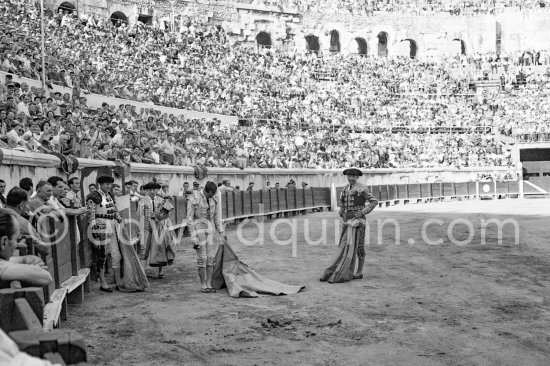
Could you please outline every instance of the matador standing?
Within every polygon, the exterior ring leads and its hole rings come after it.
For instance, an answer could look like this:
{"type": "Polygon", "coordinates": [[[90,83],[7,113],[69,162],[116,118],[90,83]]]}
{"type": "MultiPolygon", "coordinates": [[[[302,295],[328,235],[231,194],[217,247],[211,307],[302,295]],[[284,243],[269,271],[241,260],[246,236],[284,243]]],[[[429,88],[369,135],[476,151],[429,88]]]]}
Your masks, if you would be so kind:
{"type": "Polygon", "coordinates": [[[345,282],[355,279],[362,279],[365,256],[365,249],[364,245],[366,228],[364,219],[367,215],[378,206],[378,201],[369,191],[367,187],[356,180],[363,174],[359,169],[352,168],[344,170],[343,174],[346,175],[349,183],[345,187],[340,196],[340,216],[343,220],[343,228],[339,246],[340,250],[334,264],[327,268],[320,281],[327,281],[332,283],[345,282]],[[357,270],[355,269],[356,265],[357,258],[357,270]]]}

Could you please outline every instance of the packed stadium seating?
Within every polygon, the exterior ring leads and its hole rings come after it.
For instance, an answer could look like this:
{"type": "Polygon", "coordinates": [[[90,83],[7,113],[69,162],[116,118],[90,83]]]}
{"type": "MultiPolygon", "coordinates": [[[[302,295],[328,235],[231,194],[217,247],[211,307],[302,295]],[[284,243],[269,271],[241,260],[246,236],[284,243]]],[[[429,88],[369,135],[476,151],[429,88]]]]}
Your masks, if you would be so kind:
{"type": "Polygon", "coordinates": [[[236,2],[268,6],[274,6],[284,9],[295,9],[301,12],[334,10],[345,11],[354,14],[378,12],[397,12],[422,14],[429,13],[446,12],[452,15],[477,14],[492,14],[496,12],[511,8],[524,9],[532,9],[547,7],[549,2],[542,0],[489,0],[467,1],[439,0],[325,0],[322,1],[312,0],[238,0],[236,2]]]}
{"type": "MultiPolygon", "coordinates": [[[[115,27],[109,20],[90,17],[81,20],[74,15],[49,13],[47,21],[47,82],[73,88],[73,94],[47,96],[42,90],[27,85],[0,81],[0,122],[4,136],[0,146],[104,160],[223,167],[243,167],[241,158],[246,158],[250,167],[277,167],[336,168],[348,166],[409,168],[413,167],[509,165],[511,160],[500,139],[487,131],[523,136],[527,133],[545,133],[538,123],[548,112],[548,74],[543,71],[550,62],[550,52],[533,50],[510,54],[460,55],[438,59],[382,58],[349,56],[334,54],[323,56],[266,50],[258,52],[231,46],[222,28],[193,21],[175,33],[143,25],[115,27]],[[185,109],[236,115],[245,120],[243,126],[222,126],[219,121],[193,120],[166,114],[152,108],[138,111],[135,107],[106,105],[96,110],[87,106],[85,96],[88,92],[185,109]],[[473,95],[474,84],[495,80],[490,96],[473,95]],[[303,146],[294,144],[297,134],[306,142],[303,146]]],[[[38,11],[24,2],[0,1],[0,11],[8,21],[0,29],[0,70],[28,78],[41,78],[38,11]]],[[[387,2],[406,10],[411,2],[387,2]]]]}

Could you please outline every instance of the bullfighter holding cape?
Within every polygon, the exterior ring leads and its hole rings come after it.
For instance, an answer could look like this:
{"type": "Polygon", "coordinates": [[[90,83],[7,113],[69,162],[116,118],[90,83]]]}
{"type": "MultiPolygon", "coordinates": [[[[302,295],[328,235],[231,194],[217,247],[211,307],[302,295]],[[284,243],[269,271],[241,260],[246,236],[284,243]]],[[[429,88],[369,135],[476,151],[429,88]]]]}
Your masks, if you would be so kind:
{"type": "Polygon", "coordinates": [[[378,202],[374,196],[372,196],[367,187],[356,180],[363,174],[359,169],[352,168],[344,170],[343,174],[347,176],[349,184],[345,187],[340,196],[340,216],[343,220],[343,229],[340,237],[339,250],[337,255],[332,265],[326,269],[320,280],[324,282],[334,283],[347,282],[353,279],[359,279],[363,278],[363,269],[365,257],[365,249],[364,245],[366,228],[364,222],[365,216],[378,206],[378,202]],[[357,262],[357,272],[355,272],[356,263],[357,262]]]}
{"type": "Polygon", "coordinates": [[[197,252],[197,265],[203,293],[210,293],[227,287],[228,294],[233,297],[256,297],[267,294],[276,295],[282,295],[295,294],[303,290],[304,286],[296,286],[284,284],[264,277],[256,272],[239,259],[228,243],[221,218],[220,201],[218,197],[217,184],[208,181],[202,191],[195,191],[188,201],[187,219],[189,224],[191,240],[197,252]]]}

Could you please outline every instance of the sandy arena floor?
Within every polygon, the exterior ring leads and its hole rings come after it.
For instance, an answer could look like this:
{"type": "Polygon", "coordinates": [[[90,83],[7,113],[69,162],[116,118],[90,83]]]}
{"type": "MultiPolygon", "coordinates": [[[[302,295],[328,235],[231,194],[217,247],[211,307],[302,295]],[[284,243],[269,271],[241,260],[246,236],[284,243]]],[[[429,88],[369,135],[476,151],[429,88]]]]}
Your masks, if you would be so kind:
{"type": "MultiPolygon", "coordinates": [[[[187,239],[179,249],[175,264],[166,270],[167,277],[162,280],[151,278],[151,288],[145,293],[124,294],[120,293],[106,294],[98,291],[98,283],[93,284],[94,290],[83,305],[69,308],[69,320],[62,328],[74,329],[87,337],[90,363],[114,365],[462,365],[550,365],[550,249],[549,242],[550,212],[548,200],[504,200],[500,201],[475,201],[399,206],[375,210],[369,217],[371,224],[371,244],[368,248],[364,279],[342,284],[321,283],[318,279],[336,251],[335,226],[339,227],[337,214],[329,212],[296,217],[297,245],[279,245],[268,238],[273,221],[264,222],[264,231],[267,238],[263,245],[242,245],[235,229],[228,232],[229,241],[241,259],[266,277],[292,284],[307,285],[305,292],[293,296],[231,299],[224,290],[204,295],[199,290],[194,253],[187,239]],[[519,243],[515,244],[514,225],[509,223],[504,226],[504,241],[498,244],[496,225],[488,225],[485,245],[481,245],[481,219],[516,219],[519,226],[519,243]],[[378,219],[395,219],[399,225],[400,242],[396,243],[396,230],[388,223],[378,236],[378,219]],[[464,219],[474,226],[472,243],[452,243],[446,233],[450,227],[455,241],[467,241],[469,234],[464,219]],[[307,245],[303,236],[306,228],[312,241],[321,237],[323,224],[326,228],[326,238],[321,245],[307,245]],[[420,228],[429,219],[441,219],[443,224],[432,222],[424,239],[420,228]],[[438,245],[427,245],[426,239],[433,242],[440,238],[444,241],[438,245]]],[[[282,223],[273,229],[280,241],[291,237],[290,225],[282,223]]],[[[242,234],[249,241],[258,236],[258,227],[251,227],[242,234]]],[[[149,268],[147,273],[153,276],[156,271],[149,268]]]]}

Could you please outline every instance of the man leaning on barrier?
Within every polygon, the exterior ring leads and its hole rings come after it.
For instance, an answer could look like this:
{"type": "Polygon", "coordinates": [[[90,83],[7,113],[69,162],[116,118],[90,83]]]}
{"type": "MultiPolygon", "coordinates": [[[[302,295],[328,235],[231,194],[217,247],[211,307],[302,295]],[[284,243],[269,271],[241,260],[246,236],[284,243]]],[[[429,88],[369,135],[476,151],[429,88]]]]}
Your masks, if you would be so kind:
{"type": "Polygon", "coordinates": [[[13,257],[12,256],[16,248],[18,238],[20,233],[18,221],[6,210],[0,209],[0,289],[5,288],[10,288],[11,281],[21,281],[23,286],[45,286],[52,282],[52,278],[42,260],[37,257],[32,255],[13,257]]]}
{"type": "Polygon", "coordinates": [[[204,293],[216,292],[211,285],[216,248],[214,237],[216,229],[220,235],[225,236],[222,222],[222,218],[218,215],[218,205],[220,204],[216,196],[217,190],[217,185],[213,182],[207,182],[203,190],[195,190],[188,201],[187,212],[187,220],[190,232],[191,240],[197,252],[197,266],[203,294],[204,293]]]}
{"type": "Polygon", "coordinates": [[[20,230],[20,236],[18,239],[19,247],[26,247],[26,241],[28,238],[32,238],[35,251],[46,256],[50,251],[49,246],[45,244],[35,228],[31,224],[23,215],[27,213],[29,200],[28,198],[28,194],[25,190],[18,187],[14,187],[9,192],[7,196],[7,207],[4,209],[13,216],[18,221],[20,230]]]}

